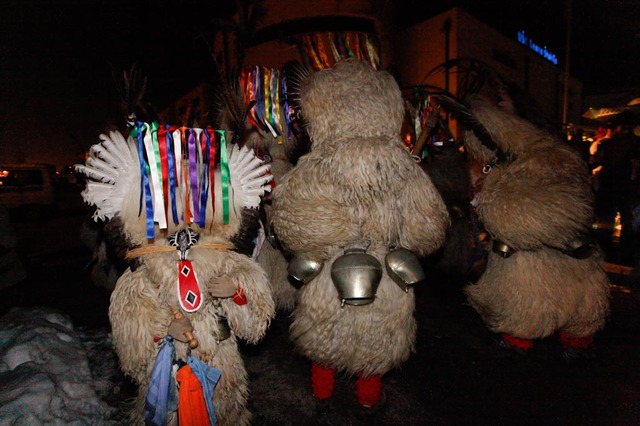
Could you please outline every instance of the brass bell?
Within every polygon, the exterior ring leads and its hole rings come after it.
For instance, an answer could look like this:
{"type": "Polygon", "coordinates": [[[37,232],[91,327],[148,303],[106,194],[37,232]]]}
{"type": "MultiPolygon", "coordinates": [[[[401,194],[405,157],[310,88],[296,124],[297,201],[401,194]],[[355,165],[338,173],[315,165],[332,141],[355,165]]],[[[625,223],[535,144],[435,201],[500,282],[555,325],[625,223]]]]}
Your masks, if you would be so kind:
{"type": "Polygon", "coordinates": [[[308,283],[320,273],[323,267],[323,263],[315,260],[296,257],[294,257],[289,263],[287,271],[291,279],[292,279],[297,283],[301,285],[308,283]]]}
{"type": "Polygon", "coordinates": [[[417,256],[410,251],[404,248],[400,248],[390,251],[385,258],[385,264],[388,275],[392,278],[395,283],[407,293],[409,288],[419,282],[424,280],[425,276],[423,268],[417,256]]]}
{"type": "Polygon", "coordinates": [[[379,261],[374,257],[365,253],[365,250],[359,248],[345,249],[345,253],[333,262],[331,270],[331,278],[338,292],[342,305],[347,304],[357,306],[369,304],[374,301],[378,286],[382,277],[382,267],[379,261]]]}
{"type": "Polygon", "coordinates": [[[505,243],[499,240],[494,240],[493,243],[492,247],[492,251],[497,254],[504,258],[508,258],[509,257],[515,253],[515,250],[505,243]]]}

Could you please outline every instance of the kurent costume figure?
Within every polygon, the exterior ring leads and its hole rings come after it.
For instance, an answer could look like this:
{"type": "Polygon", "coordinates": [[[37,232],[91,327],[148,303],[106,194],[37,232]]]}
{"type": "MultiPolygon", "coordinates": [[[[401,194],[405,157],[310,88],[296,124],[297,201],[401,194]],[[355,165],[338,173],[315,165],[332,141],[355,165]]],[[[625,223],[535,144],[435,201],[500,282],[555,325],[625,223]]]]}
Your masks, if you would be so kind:
{"type": "Polygon", "coordinates": [[[472,158],[485,164],[485,177],[479,193],[473,201],[482,224],[494,241],[485,271],[476,283],[465,288],[468,299],[492,331],[502,335],[501,345],[525,351],[533,346],[532,340],[548,337],[557,332],[565,350],[563,356],[567,359],[588,354],[595,333],[604,326],[609,309],[609,282],[603,267],[603,255],[589,233],[594,217],[592,192],[589,183],[588,167],[578,153],[549,134],[517,116],[495,107],[479,97],[469,99],[469,107],[445,102],[468,127],[463,141],[472,158]]]}
{"type": "Polygon", "coordinates": [[[109,312],[115,348],[123,371],[139,385],[138,399],[131,413],[131,424],[196,424],[245,425],[250,423],[251,415],[246,406],[248,395],[247,375],[237,346],[236,337],[254,343],[263,336],[275,310],[265,272],[247,255],[233,251],[235,238],[241,234],[246,211],[257,208],[271,178],[267,173],[268,167],[256,158],[251,150],[228,144],[226,132],[200,129],[171,128],[153,123],[138,123],[127,140],[115,131],[92,147],[86,166],[76,166],[89,180],[83,195],[86,202],[96,206],[95,218],[119,220],[130,247],[127,257],[133,262],[120,278],[112,295],[109,312]],[[175,364],[180,368],[174,378],[171,371],[175,364]],[[174,380],[182,384],[177,392],[174,380]]]}
{"type": "Polygon", "coordinates": [[[425,256],[437,250],[443,243],[448,222],[446,207],[429,178],[401,145],[400,132],[404,114],[403,100],[396,82],[388,72],[377,71],[364,62],[345,60],[328,69],[311,74],[300,88],[301,111],[311,142],[311,149],[281,181],[273,192],[272,224],[283,245],[295,256],[290,264],[291,275],[303,283],[292,315],[291,336],[298,350],[312,361],[311,375],[313,392],[320,401],[332,396],[336,370],[357,376],[356,393],[362,406],[375,406],[381,397],[381,376],[407,359],[414,348],[416,324],[413,314],[415,303],[412,285],[425,277],[416,256],[425,256]]]}

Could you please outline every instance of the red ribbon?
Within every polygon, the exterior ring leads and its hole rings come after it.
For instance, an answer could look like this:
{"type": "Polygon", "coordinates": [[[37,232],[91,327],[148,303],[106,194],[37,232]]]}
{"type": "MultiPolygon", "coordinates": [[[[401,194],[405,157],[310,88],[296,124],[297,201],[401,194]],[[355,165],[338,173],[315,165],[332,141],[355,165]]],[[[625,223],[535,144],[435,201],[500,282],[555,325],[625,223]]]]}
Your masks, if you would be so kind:
{"type": "Polygon", "coordinates": [[[316,71],[323,69],[322,63],[321,63],[320,59],[314,49],[312,41],[311,36],[307,34],[302,36],[302,41],[304,49],[306,52],[308,57],[311,61],[313,66],[316,71]]]}
{"type": "Polygon", "coordinates": [[[318,33],[314,33],[313,38],[315,42],[315,50],[323,68],[328,68],[332,65],[327,54],[322,37],[322,35],[318,33]]]}
{"type": "Polygon", "coordinates": [[[210,151],[209,155],[210,161],[210,193],[212,210],[211,217],[211,227],[213,224],[213,220],[215,213],[215,168],[216,150],[217,140],[215,135],[215,131],[210,129],[204,129],[209,136],[211,142],[210,145],[210,151]]]}
{"type": "MultiPolygon", "coordinates": [[[[252,100],[255,100],[255,92],[256,88],[253,82],[254,77],[253,72],[254,68],[246,67],[242,70],[241,79],[241,83],[244,90],[244,99],[245,107],[249,105],[252,100]]],[[[261,128],[258,124],[255,115],[255,105],[249,112],[247,116],[252,126],[257,129],[261,128]]]]}

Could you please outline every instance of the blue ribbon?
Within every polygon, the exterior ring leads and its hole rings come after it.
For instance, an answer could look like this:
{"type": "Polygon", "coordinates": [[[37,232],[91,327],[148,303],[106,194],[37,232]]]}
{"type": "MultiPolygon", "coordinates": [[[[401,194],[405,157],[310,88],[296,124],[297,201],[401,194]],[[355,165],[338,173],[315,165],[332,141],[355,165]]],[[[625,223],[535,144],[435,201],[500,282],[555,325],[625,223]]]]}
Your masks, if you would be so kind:
{"type": "Polygon", "coordinates": [[[179,219],[177,211],[175,188],[176,186],[176,181],[175,156],[173,150],[173,138],[172,133],[173,132],[169,131],[170,126],[165,124],[167,130],[165,139],[166,141],[168,162],[169,176],[169,183],[171,203],[173,221],[175,225],[179,225],[179,219]]]}
{"type": "Polygon", "coordinates": [[[286,123],[287,127],[287,134],[290,138],[292,134],[292,130],[293,125],[290,116],[292,112],[292,108],[289,101],[288,97],[290,96],[287,90],[287,86],[286,79],[283,74],[281,78],[281,83],[283,103],[284,113],[286,123]]]}
{"type": "Polygon", "coordinates": [[[143,136],[145,124],[147,123],[137,122],[135,134],[137,138],[138,151],[140,164],[141,182],[141,191],[139,209],[139,215],[141,214],[143,202],[143,195],[146,202],[146,213],[147,235],[148,239],[154,239],[154,228],[153,205],[148,173],[149,168],[145,161],[144,150],[144,141],[143,136]]]}
{"type": "Polygon", "coordinates": [[[256,68],[254,86],[256,91],[255,96],[256,103],[255,107],[256,117],[264,129],[268,130],[265,123],[266,118],[265,113],[265,96],[263,84],[263,72],[262,67],[258,66],[256,68]]]}
{"type": "Polygon", "coordinates": [[[175,349],[170,336],[167,336],[165,342],[160,350],[152,368],[150,380],[145,401],[145,425],[163,426],[167,424],[168,413],[177,411],[178,405],[178,398],[172,372],[173,363],[175,358],[175,349]]]}

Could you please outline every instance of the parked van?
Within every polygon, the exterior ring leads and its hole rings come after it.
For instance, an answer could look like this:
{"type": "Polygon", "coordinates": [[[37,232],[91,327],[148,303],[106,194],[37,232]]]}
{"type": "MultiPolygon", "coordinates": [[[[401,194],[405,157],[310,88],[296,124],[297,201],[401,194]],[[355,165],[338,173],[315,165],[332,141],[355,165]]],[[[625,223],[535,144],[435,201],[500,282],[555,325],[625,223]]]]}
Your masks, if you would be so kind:
{"type": "Polygon", "coordinates": [[[27,208],[30,212],[40,212],[44,210],[53,210],[56,206],[56,192],[54,186],[54,177],[55,170],[52,166],[37,164],[0,164],[0,204],[9,209],[27,208]]]}

